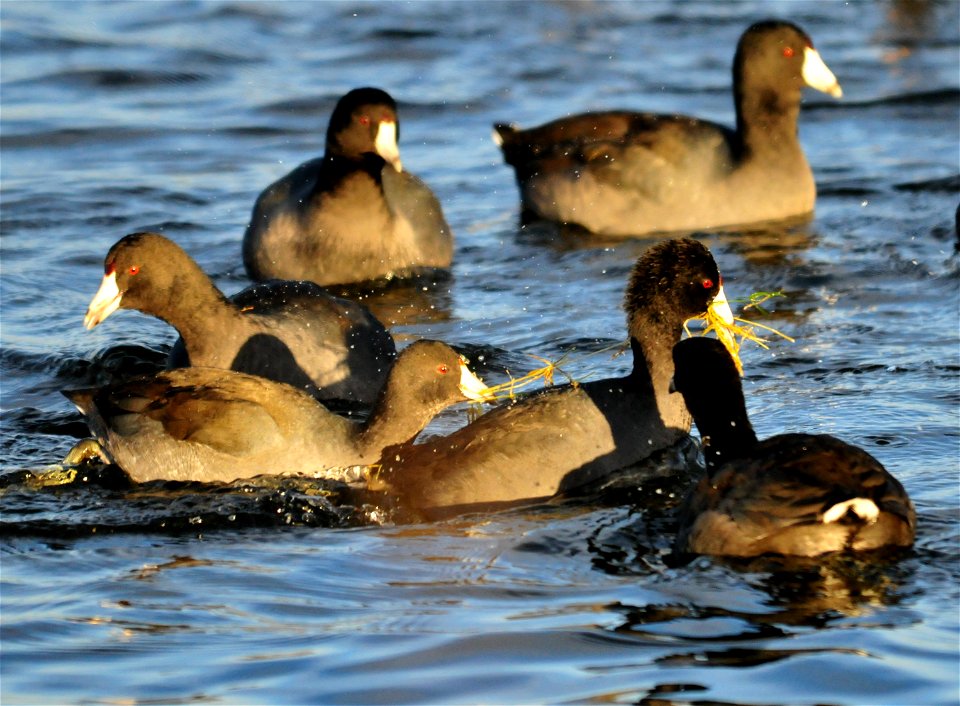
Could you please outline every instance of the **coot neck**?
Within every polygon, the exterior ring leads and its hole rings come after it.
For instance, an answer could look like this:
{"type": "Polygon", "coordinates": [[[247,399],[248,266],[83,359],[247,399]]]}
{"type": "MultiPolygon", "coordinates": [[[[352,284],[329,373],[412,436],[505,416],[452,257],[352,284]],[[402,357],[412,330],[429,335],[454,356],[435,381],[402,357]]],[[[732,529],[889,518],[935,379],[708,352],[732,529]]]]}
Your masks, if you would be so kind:
{"type": "MultiPolygon", "coordinates": [[[[217,323],[230,320],[242,314],[223,296],[206,273],[190,258],[184,258],[182,262],[171,264],[174,273],[167,287],[154,287],[150,313],[165,321],[176,329],[182,337],[191,360],[200,359],[201,350],[207,343],[210,331],[224,330],[228,327],[217,323]]],[[[217,346],[221,343],[214,340],[209,342],[217,346]]]]}
{"type": "Polygon", "coordinates": [[[365,172],[375,181],[379,183],[381,179],[381,173],[386,164],[385,160],[374,152],[368,152],[356,156],[343,154],[337,151],[328,150],[324,158],[324,170],[327,182],[336,183],[357,172],[365,172]]]}
{"type": "Polygon", "coordinates": [[[798,137],[798,122],[801,98],[801,88],[790,84],[776,85],[754,81],[752,85],[735,84],[734,98],[735,102],[737,133],[742,158],[760,158],[779,159],[803,157],[798,137]]]}
{"type": "Polygon", "coordinates": [[[743,401],[742,391],[738,399],[718,395],[693,404],[692,410],[702,442],[704,457],[709,472],[715,470],[725,463],[749,453],[757,444],[757,437],[747,416],[743,401]]]}
{"type": "Polygon", "coordinates": [[[634,363],[631,379],[639,391],[653,394],[663,423],[667,427],[689,430],[692,421],[680,394],[671,393],[669,389],[674,370],[672,348],[681,338],[683,320],[671,313],[656,313],[652,307],[650,311],[639,311],[632,314],[629,324],[634,363]]]}
{"type": "Polygon", "coordinates": [[[434,405],[412,398],[408,384],[405,390],[392,371],[368,419],[360,425],[358,437],[358,447],[361,453],[379,453],[384,447],[413,440],[441,409],[442,405],[434,405]]]}

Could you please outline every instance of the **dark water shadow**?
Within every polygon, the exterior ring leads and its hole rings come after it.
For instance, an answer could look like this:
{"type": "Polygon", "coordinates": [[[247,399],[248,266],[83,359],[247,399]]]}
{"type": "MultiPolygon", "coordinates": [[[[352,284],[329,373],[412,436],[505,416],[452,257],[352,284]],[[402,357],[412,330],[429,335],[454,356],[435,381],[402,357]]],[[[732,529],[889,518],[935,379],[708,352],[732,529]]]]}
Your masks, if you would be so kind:
{"type": "Polygon", "coordinates": [[[356,527],[379,523],[373,508],[352,505],[342,499],[343,483],[308,478],[265,476],[222,484],[164,481],[134,484],[119,466],[91,461],[74,467],[52,467],[39,471],[19,470],[0,474],[0,537],[40,537],[66,539],[102,534],[150,533],[193,536],[221,531],[233,532],[248,528],[339,527],[356,527]]]}

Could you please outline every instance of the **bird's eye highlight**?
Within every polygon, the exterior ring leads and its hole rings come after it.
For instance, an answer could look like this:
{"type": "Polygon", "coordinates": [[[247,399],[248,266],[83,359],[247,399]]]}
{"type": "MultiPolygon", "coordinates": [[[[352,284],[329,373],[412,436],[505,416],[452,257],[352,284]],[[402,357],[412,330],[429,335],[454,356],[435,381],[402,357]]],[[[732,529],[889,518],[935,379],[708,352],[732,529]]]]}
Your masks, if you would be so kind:
{"type": "Polygon", "coordinates": [[[706,278],[701,283],[704,289],[712,289],[714,286],[714,281],[710,278],[706,278]]]}
{"type": "Polygon", "coordinates": [[[788,46],[783,48],[782,53],[785,58],[789,58],[794,57],[795,51],[792,47],[788,46]]]}
{"type": "Polygon", "coordinates": [[[133,265],[129,267],[128,271],[130,275],[136,275],[138,274],[140,270],[140,266],[138,265],[133,265]]]}
{"type": "Polygon", "coordinates": [[[449,367],[445,364],[440,364],[437,368],[438,373],[443,374],[445,374],[449,372],[449,367]]]}
{"type": "Polygon", "coordinates": [[[365,125],[365,126],[370,124],[370,120],[369,116],[365,115],[361,115],[358,119],[358,120],[361,125],[365,125]]]}

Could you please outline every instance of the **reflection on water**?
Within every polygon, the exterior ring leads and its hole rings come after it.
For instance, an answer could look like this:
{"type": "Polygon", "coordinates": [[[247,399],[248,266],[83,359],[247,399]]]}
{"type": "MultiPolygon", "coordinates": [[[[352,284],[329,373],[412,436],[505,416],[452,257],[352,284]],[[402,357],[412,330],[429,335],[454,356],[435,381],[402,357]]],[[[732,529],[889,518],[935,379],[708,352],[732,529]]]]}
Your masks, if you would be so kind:
{"type": "Polygon", "coordinates": [[[936,38],[939,28],[938,10],[945,4],[942,0],[890,0],[888,6],[885,17],[888,24],[883,26],[878,34],[883,38],[888,37],[899,44],[903,45],[909,55],[909,46],[922,40],[936,38]]]}
{"type": "Polygon", "coordinates": [[[338,296],[353,299],[362,303],[389,329],[429,324],[449,320],[452,308],[452,292],[455,282],[449,273],[436,273],[403,280],[394,280],[363,285],[334,287],[330,291],[338,296]]]}
{"type": "Polygon", "coordinates": [[[719,230],[714,234],[717,240],[732,252],[736,253],[752,266],[761,267],[795,267],[803,264],[805,252],[815,243],[817,235],[813,225],[808,219],[797,219],[766,228],[752,226],[739,231],[719,230]]]}
{"type": "Polygon", "coordinates": [[[213,566],[214,562],[203,560],[198,560],[188,556],[175,556],[174,558],[161,564],[150,564],[131,572],[131,577],[137,580],[149,580],[155,577],[159,572],[169,570],[181,568],[204,566],[213,566]]]}
{"type": "MultiPolygon", "coordinates": [[[[0,698],[4,703],[109,702],[836,704],[956,703],[960,563],[957,485],[960,401],[957,123],[960,118],[960,6],[955,2],[822,3],[802,0],[729,3],[653,0],[641,3],[128,3],[3,3],[0,325],[0,583],[0,698]],[[496,383],[567,355],[562,369],[576,379],[624,374],[630,357],[592,354],[624,339],[623,289],[632,263],[659,238],[601,239],[545,223],[521,226],[515,178],[490,138],[491,125],[509,118],[527,126],[578,111],[622,108],[691,114],[731,125],[730,60],[736,39],[747,24],[770,13],[800,21],[828,57],[847,94],[837,103],[806,94],[799,135],[819,185],[813,218],[696,233],[715,253],[730,298],[783,290],[756,319],[797,339],[742,349],[748,410],[760,436],[798,430],[834,433],[873,452],[909,488],[919,515],[917,547],[903,554],[741,562],[700,558],[678,566],[671,554],[675,508],[696,475],[694,446],[662,461],[663,476],[641,485],[628,472],[593,495],[422,524],[394,514],[381,496],[325,480],[269,477],[227,484],[151,483],[135,486],[115,466],[58,467],[66,451],[89,431],[59,390],[113,382],[161,368],[176,334],[164,323],[130,311],[109,330],[84,331],[82,315],[102,275],[103,253],[124,233],[154,228],[176,239],[228,294],[246,287],[239,246],[256,195],[279,175],[321,151],[324,127],[337,97],[355,86],[380,85],[399,98],[404,161],[436,191],[457,241],[452,274],[342,292],[367,304],[402,344],[419,337],[444,339],[465,352],[481,375],[496,383]]],[[[443,412],[425,434],[451,432],[468,418],[463,406],[443,412]]]]}
{"type": "Polygon", "coordinates": [[[778,622],[793,626],[823,627],[843,616],[856,617],[869,616],[879,608],[898,605],[903,598],[903,588],[912,578],[913,571],[901,561],[911,553],[903,551],[891,551],[858,556],[833,556],[805,562],[795,559],[769,558],[737,568],[750,573],[768,574],[758,582],[751,582],[770,596],[770,606],[777,610],[771,615],[778,622]]]}

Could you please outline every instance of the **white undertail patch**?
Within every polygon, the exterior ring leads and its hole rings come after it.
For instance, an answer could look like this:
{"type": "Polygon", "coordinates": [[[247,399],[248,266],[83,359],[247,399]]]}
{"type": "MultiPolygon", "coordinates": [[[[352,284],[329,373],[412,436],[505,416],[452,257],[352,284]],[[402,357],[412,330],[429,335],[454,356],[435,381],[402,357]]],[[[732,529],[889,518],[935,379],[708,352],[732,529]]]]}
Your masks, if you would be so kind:
{"type": "Polygon", "coordinates": [[[851,511],[861,519],[869,523],[875,522],[879,515],[879,509],[875,503],[871,500],[866,498],[855,498],[836,504],[829,508],[823,515],[822,523],[827,524],[837,521],[846,515],[848,511],[851,511]]]}

